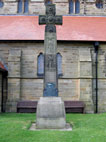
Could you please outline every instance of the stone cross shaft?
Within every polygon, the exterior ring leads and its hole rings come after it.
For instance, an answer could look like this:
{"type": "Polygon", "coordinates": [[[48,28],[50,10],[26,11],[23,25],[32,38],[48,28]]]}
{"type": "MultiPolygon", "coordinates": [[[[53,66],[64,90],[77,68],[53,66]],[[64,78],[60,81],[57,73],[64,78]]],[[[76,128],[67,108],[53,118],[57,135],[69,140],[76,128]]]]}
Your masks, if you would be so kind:
{"type": "Polygon", "coordinates": [[[41,25],[46,24],[45,31],[45,38],[44,45],[45,49],[44,60],[44,89],[43,96],[46,97],[53,97],[58,96],[58,84],[57,67],[57,55],[56,57],[57,51],[57,47],[56,30],[56,26],[54,25],[62,25],[62,16],[55,15],[56,11],[55,9],[55,5],[53,4],[50,4],[46,5],[46,15],[40,15],[39,18],[39,24],[41,25]]]}

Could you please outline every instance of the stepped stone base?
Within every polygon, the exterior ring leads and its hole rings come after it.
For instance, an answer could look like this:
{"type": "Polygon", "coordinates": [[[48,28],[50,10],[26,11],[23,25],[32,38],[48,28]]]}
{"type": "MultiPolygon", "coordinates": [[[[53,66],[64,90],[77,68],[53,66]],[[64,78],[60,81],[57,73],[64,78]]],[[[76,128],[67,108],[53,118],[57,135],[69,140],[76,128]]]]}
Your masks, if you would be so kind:
{"type": "Polygon", "coordinates": [[[42,129],[61,129],[66,127],[65,112],[64,102],[62,101],[60,97],[41,97],[38,103],[37,108],[37,119],[36,124],[37,128],[42,129]]]}

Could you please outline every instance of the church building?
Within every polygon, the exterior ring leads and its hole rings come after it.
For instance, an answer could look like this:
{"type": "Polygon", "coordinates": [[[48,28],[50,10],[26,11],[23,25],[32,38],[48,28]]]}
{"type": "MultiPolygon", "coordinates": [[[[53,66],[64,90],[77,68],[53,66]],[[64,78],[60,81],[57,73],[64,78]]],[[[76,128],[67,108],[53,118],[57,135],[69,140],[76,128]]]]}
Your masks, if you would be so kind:
{"type": "Polygon", "coordinates": [[[56,15],[63,15],[63,25],[56,25],[57,31],[57,62],[58,82],[59,96],[65,101],[83,101],[85,105],[85,112],[88,113],[102,112],[106,112],[106,0],[0,0],[0,112],[17,112],[17,103],[20,101],[38,101],[41,96],[43,96],[43,89],[44,67],[44,41],[45,25],[39,25],[39,15],[45,15],[45,6],[52,3],[56,5],[56,15]]]}

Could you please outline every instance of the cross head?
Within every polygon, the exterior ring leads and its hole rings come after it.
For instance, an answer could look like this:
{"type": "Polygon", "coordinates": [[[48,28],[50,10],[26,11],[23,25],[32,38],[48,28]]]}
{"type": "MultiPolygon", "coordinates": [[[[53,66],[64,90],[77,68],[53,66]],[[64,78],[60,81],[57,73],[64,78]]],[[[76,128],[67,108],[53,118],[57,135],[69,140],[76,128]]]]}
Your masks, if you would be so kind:
{"type": "Polygon", "coordinates": [[[56,15],[56,13],[55,4],[49,4],[47,5],[46,6],[46,15],[40,15],[39,18],[39,25],[44,25],[44,24],[53,26],[54,25],[62,25],[62,16],[56,15]]]}

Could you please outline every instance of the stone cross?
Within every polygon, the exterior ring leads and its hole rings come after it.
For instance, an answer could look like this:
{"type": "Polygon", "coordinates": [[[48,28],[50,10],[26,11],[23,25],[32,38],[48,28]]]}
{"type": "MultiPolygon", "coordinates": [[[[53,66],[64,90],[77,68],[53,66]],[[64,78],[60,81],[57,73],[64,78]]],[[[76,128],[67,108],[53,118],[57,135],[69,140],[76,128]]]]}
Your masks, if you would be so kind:
{"type": "Polygon", "coordinates": [[[55,13],[55,5],[53,4],[48,4],[46,7],[46,15],[43,15],[39,16],[39,24],[44,25],[42,24],[46,24],[45,33],[45,39],[44,44],[45,48],[44,61],[44,89],[43,96],[45,97],[40,97],[40,99],[38,102],[37,107],[36,124],[37,128],[42,129],[63,129],[66,127],[65,112],[64,102],[62,101],[61,97],[57,97],[58,95],[58,86],[57,67],[57,55],[56,57],[57,51],[56,52],[57,48],[56,29],[56,24],[61,25],[62,25],[62,16],[56,16],[55,13]]]}
{"type": "Polygon", "coordinates": [[[53,4],[49,4],[47,5],[46,6],[46,15],[40,15],[39,18],[39,24],[41,25],[46,24],[45,31],[45,38],[44,45],[45,49],[44,60],[44,91],[43,96],[46,97],[53,97],[58,96],[58,84],[57,67],[57,55],[56,57],[57,51],[57,47],[56,30],[56,26],[54,25],[62,25],[62,16],[60,16],[56,15],[55,5],[53,4]]]}

